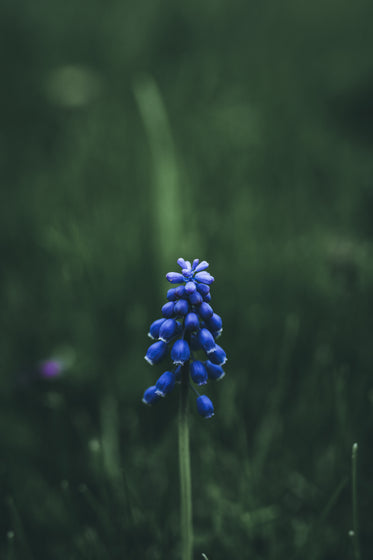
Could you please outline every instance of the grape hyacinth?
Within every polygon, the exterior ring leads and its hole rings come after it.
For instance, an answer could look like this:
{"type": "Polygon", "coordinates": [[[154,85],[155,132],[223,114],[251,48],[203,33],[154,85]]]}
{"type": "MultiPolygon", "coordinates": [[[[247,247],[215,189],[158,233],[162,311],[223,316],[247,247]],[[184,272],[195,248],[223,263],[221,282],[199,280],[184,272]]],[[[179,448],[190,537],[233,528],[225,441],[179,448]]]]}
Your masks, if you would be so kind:
{"type": "Polygon", "coordinates": [[[203,418],[211,418],[214,414],[214,407],[208,396],[199,394],[194,385],[201,386],[206,384],[210,380],[219,380],[223,378],[225,373],[222,367],[227,360],[225,352],[216,342],[222,331],[222,318],[215,313],[210,303],[211,299],[210,288],[215,279],[206,270],[209,266],[207,262],[195,259],[192,264],[180,257],[177,262],[181,268],[181,272],[169,272],[165,278],[174,286],[167,291],[167,303],[161,308],[162,316],[151,324],[148,334],[154,341],[147,350],[145,360],[152,365],[159,363],[169,355],[173,364],[170,368],[161,375],[154,385],[145,390],[143,402],[148,405],[152,405],[172,391],[176,383],[180,383],[182,372],[187,370],[188,381],[197,396],[197,411],[203,418]]]}

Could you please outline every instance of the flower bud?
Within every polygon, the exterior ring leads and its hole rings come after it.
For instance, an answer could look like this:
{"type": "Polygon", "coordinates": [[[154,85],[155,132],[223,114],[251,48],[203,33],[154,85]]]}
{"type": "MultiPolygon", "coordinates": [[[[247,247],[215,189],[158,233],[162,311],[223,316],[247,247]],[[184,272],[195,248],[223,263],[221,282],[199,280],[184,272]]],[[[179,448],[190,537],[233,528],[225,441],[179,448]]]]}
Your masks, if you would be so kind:
{"type": "Polygon", "coordinates": [[[196,274],[197,273],[202,271],[209,267],[209,265],[206,261],[202,261],[195,269],[196,274]]]}
{"type": "Polygon", "coordinates": [[[163,341],[158,341],[154,343],[149,347],[145,356],[145,360],[152,365],[158,363],[162,360],[166,353],[167,349],[167,344],[163,341]]]}
{"type": "Polygon", "coordinates": [[[189,295],[189,299],[190,303],[194,305],[198,305],[202,303],[202,298],[201,294],[197,291],[195,291],[195,292],[189,295]]]}
{"type": "Polygon", "coordinates": [[[178,323],[173,319],[166,319],[159,329],[159,338],[160,340],[165,342],[169,342],[176,332],[178,323]]]}
{"type": "Polygon", "coordinates": [[[170,392],[171,392],[174,387],[175,383],[175,376],[172,372],[168,371],[165,371],[160,377],[157,381],[156,384],[156,392],[159,396],[163,397],[170,392]]]}
{"type": "Polygon", "coordinates": [[[196,284],[194,282],[190,281],[186,283],[185,288],[185,292],[189,295],[195,292],[196,290],[196,284]]]}
{"type": "Polygon", "coordinates": [[[202,296],[206,296],[210,291],[210,287],[208,285],[204,284],[199,284],[197,285],[197,289],[201,294],[202,296]]]}
{"type": "Polygon", "coordinates": [[[176,294],[178,298],[182,298],[185,294],[185,287],[183,284],[182,286],[178,286],[176,289],[176,294]]]}
{"type": "Polygon", "coordinates": [[[197,410],[200,415],[205,418],[211,418],[214,414],[214,409],[212,401],[205,395],[202,395],[197,398],[197,410]]]}
{"type": "Polygon", "coordinates": [[[204,365],[201,361],[197,360],[196,360],[191,363],[190,368],[190,374],[193,381],[195,383],[198,385],[203,385],[207,383],[208,377],[207,371],[204,365]]]}
{"type": "Polygon", "coordinates": [[[191,331],[197,330],[199,327],[199,319],[197,314],[193,312],[191,312],[186,315],[184,323],[185,329],[191,331]]]}
{"type": "Polygon", "coordinates": [[[199,282],[210,285],[211,284],[214,282],[214,277],[209,274],[208,272],[204,271],[200,272],[199,272],[195,275],[195,279],[199,282]]]}
{"type": "Polygon", "coordinates": [[[195,270],[197,266],[199,263],[199,259],[194,259],[192,265],[192,270],[195,270]]]}
{"type": "Polygon", "coordinates": [[[174,306],[175,306],[174,302],[171,301],[163,305],[161,309],[162,313],[164,317],[169,318],[173,316],[174,314],[174,306]]]}
{"type": "Polygon", "coordinates": [[[190,356],[190,349],[188,344],[185,340],[181,339],[176,341],[173,346],[171,352],[171,358],[174,364],[182,365],[189,360],[190,356]]]}
{"type": "Polygon", "coordinates": [[[211,306],[207,303],[206,302],[202,302],[197,311],[198,311],[199,315],[205,320],[209,318],[213,315],[213,310],[211,306]]]}
{"type": "Polygon", "coordinates": [[[216,346],[213,336],[208,329],[204,328],[203,328],[199,331],[198,336],[198,338],[200,343],[202,347],[208,355],[209,354],[211,353],[215,350],[216,346]]]}
{"type": "Polygon", "coordinates": [[[216,346],[214,350],[210,353],[209,352],[209,357],[210,361],[217,365],[221,366],[222,365],[227,361],[226,353],[225,352],[220,346],[216,344],[216,346]]]}
{"type": "Polygon", "coordinates": [[[210,331],[222,331],[222,320],[220,316],[215,313],[213,313],[213,315],[206,320],[206,324],[210,331]]]}
{"type": "Polygon", "coordinates": [[[177,298],[176,288],[172,288],[170,289],[169,289],[166,296],[168,301],[175,301],[177,298]]]}
{"type": "Polygon", "coordinates": [[[158,339],[160,327],[165,320],[166,319],[162,318],[154,321],[150,326],[148,336],[153,339],[158,339]]]}
{"type": "Polygon", "coordinates": [[[142,401],[144,404],[151,405],[160,399],[160,395],[157,394],[156,390],[156,386],[151,386],[145,390],[142,401]]]}
{"type": "Polygon", "coordinates": [[[175,314],[179,316],[182,315],[182,316],[187,314],[189,309],[189,305],[187,301],[184,299],[180,299],[175,303],[174,310],[175,314]]]}
{"type": "Polygon", "coordinates": [[[182,274],[174,272],[170,272],[166,274],[166,278],[170,283],[174,284],[178,284],[184,282],[184,278],[182,274]]]}
{"type": "Polygon", "coordinates": [[[183,268],[187,268],[187,263],[183,258],[179,258],[177,259],[177,263],[183,270],[183,268]]]}
{"type": "Polygon", "coordinates": [[[218,365],[214,364],[209,360],[208,359],[205,363],[205,367],[207,371],[209,379],[212,379],[217,381],[222,379],[225,375],[225,373],[223,369],[218,365]]]}

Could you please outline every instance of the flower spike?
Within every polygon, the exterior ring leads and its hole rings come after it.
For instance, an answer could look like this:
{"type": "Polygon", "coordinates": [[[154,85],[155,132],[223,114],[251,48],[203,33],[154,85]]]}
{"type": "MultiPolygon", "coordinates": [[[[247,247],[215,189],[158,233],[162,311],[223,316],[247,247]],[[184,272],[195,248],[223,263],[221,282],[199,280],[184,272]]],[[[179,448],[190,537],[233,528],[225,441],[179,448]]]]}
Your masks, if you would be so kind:
{"type": "Polygon", "coordinates": [[[190,261],[180,258],[176,261],[182,272],[167,272],[166,279],[173,285],[167,292],[167,302],[162,306],[161,311],[162,318],[158,319],[151,324],[149,331],[149,335],[154,341],[146,352],[145,359],[149,364],[154,365],[160,363],[169,355],[174,365],[160,376],[155,385],[150,386],[144,393],[143,402],[148,405],[152,405],[170,393],[174,388],[175,384],[187,379],[197,394],[197,412],[204,418],[211,418],[214,414],[214,405],[207,395],[200,395],[193,385],[200,386],[205,385],[209,381],[217,381],[223,378],[225,373],[221,366],[226,362],[227,358],[224,350],[214,341],[222,332],[223,325],[221,317],[215,313],[210,303],[211,297],[210,288],[215,279],[205,270],[210,266],[206,261],[197,259],[190,261]]]}

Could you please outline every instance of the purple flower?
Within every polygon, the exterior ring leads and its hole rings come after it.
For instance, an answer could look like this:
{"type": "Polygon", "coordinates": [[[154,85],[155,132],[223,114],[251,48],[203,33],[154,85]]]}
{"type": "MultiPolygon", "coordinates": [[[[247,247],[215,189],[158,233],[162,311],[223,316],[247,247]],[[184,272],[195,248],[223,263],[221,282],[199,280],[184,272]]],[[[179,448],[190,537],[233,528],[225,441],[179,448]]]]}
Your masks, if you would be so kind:
{"type": "Polygon", "coordinates": [[[40,376],[46,379],[57,378],[63,371],[63,364],[61,360],[55,359],[50,359],[42,362],[39,366],[39,372],[40,376]]]}
{"type": "MultiPolygon", "coordinates": [[[[222,318],[216,314],[209,303],[211,299],[211,293],[210,289],[214,279],[206,270],[209,266],[207,262],[196,259],[191,262],[180,257],[177,261],[181,271],[167,273],[166,277],[169,283],[178,285],[167,290],[167,301],[161,309],[162,317],[151,324],[148,335],[156,341],[148,349],[145,356],[146,361],[152,365],[157,364],[169,355],[175,367],[166,371],[160,376],[156,383],[145,391],[142,402],[149,405],[154,403],[172,391],[176,383],[185,383],[187,375],[191,385],[201,386],[206,384],[209,380],[219,380],[223,378],[225,373],[221,366],[226,362],[226,355],[224,351],[214,340],[222,333],[222,318]]],[[[214,408],[210,399],[205,395],[199,395],[197,389],[193,387],[198,396],[197,401],[197,411],[203,418],[210,418],[214,413],[214,408]]]]}

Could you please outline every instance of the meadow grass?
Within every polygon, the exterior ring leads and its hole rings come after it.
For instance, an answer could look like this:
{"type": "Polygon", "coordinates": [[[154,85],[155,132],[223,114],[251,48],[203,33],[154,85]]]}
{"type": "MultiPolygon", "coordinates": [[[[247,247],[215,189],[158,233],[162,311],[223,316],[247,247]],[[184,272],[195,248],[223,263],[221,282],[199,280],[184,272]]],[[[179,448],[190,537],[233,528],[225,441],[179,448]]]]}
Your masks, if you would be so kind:
{"type": "Polygon", "coordinates": [[[1,507],[0,557],[9,560],[95,560],[180,558],[177,399],[166,399],[156,412],[141,405],[142,389],[154,379],[144,361],[146,328],[159,312],[160,293],[166,295],[162,275],[180,254],[205,255],[219,280],[213,288],[215,308],[224,318],[224,342],[229,356],[224,383],[211,390],[217,414],[207,423],[191,414],[190,431],[195,558],[265,560],[363,560],[369,558],[373,544],[370,522],[372,507],[372,308],[371,81],[371,3],[339,3],[337,15],[332,4],[255,3],[189,3],[179,7],[168,0],[138,4],[115,1],[105,9],[98,1],[77,3],[73,11],[65,2],[4,2],[0,8],[3,71],[2,176],[0,227],[2,262],[0,283],[1,507]],[[61,346],[70,349],[75,361],[58,378],[46,380],[38,376],[39,361],[53,357],[61,346]],[[50,86],[61,75],[73,80],[60,82],[57,98],[50,86]]]}

